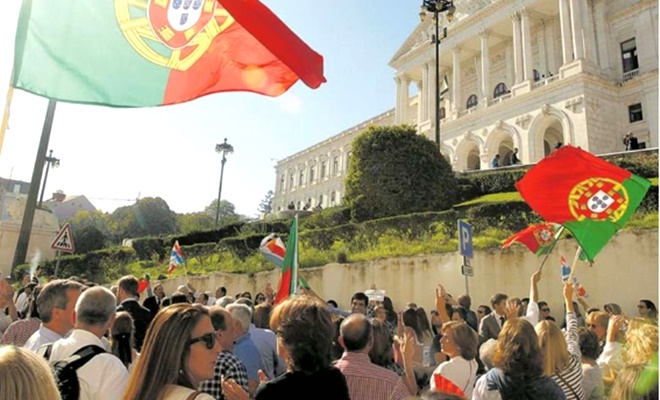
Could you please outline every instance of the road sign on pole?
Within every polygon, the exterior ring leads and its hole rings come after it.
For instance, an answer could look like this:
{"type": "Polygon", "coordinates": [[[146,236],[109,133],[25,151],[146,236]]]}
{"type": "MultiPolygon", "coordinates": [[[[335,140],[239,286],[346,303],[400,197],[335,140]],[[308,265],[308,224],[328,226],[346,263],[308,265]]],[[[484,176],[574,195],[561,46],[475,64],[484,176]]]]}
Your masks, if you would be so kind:
{"type": "Polygon", "coordinates": [[[75,248],[71,231],[71,227],[69,223],[64,225],[51,244],[51,248],[64,252],[73,253],[75,250],[75,248]]]}
{"type": "Polygon", "coordinates": [[[459,249],[460,254],[465,257],[469,258],[473,258],[472,230],[472,226],[468,223],[464,221],[458,220],[459,249]]]}

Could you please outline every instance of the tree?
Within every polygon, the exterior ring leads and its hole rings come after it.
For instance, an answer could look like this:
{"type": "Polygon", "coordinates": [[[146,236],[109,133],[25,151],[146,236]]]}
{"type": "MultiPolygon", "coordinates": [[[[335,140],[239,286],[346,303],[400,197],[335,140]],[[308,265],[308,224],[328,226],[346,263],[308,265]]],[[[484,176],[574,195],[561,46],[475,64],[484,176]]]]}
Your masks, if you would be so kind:
{"type": "Polygon", "coordinates": [[[457,182],[450,165],[440,153],[435,143],[423,136],[417,134],[414,128],[409,126],[387,126],[383,127],[372,127],[355,139],[352,145],[352,152],[346,184],[346,192],[344,200],[351,210],[351,216],[355,221],[360,221],[415,212],[443,210],[452,206],[457,192],[457,182]]]}
{"type": "Polygon", "coordinates": [[[272,212],[272,205],[274,194],[272,190],[269,190],[266,194],[264,198],[259,205],[258,212],[260,213],[267,214],[272,212]]]}
{"type": "Polygon", "coordinates": [[[201,231],[210,230],[214,228],[214,218],[205,212],[194,212],[196,213],[181,214],[177,214],[177,220],[180,232],[185,234],[193,232],[201,231]]]}
{"type": "Polygon", "coordinates": [[[122,207],[115,210],[110,216],[111,224],[111,229],[116,239],[131,238],[162,235],[176,233],[177,229],[177,222],[176,215],[162,198],[158,198],[147,197],[130,206],[122,207]]]}
{"type": "Polygon", "coordinates": [[[82,254],[101,249],[105,247],[110,239],[110,236],[108,216],[99,211],[91,212],[85,210],[77,212],[74,217],[70,218],[66,222],[70,223],[75,246],[75,250],[77,254],[82,254]]]}
{"type": "MultiPolygon", "coordinates": [[[[219,212],[218,227],[241,221],[244,218],[240,215],[235,212],[235,206],[230,202],[226,200],[221,200],[219,206],[220,210],[219,212]]],[[[217,199],[211,202],[211,204],[205,208],[204,213],[211,217],[214,225],[215,225],[216,211],[218,208],[218,203],[217,199]]]]}

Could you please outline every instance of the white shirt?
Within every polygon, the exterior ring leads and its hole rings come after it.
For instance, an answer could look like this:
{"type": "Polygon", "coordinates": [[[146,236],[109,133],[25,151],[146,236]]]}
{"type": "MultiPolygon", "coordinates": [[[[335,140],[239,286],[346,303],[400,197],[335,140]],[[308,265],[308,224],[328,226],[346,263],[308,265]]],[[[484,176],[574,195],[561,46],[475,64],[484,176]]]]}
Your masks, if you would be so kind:
{"type": "Polygon", "coordinates": [[[528,304],[526,315],[522,317],[532,324],[532,326],[536,326],[536,325],[539,321],[540,315],[540,311],[537,303],[531,300],[530,300],[528,304]]]}
{"type": "Polygon", "coordinates": [[[4,333],[4,332],[9,326],[13,322],[11,318],[12,317],[10,317],[0,310],[0,334],[4,333]]]}
{"type": "MultiPolygon", "coordinates": [[[[195,392],[194,390],[181,386],[177,385],[168,385],[165,390],[165,393],[162,400],[187,400],[191,394],[195,392]]],[[[204,393],[200,393],[193,399],[198,400],[214,400],[214,398],[208,394],[204,393]]]]}
{"type": "Polygon", "coordinates": [[[25,292],[22,292],[17,298],[15,302],[15,305],[18,312],[20,312],[24,311],[27,307],[29,302],[29,298],[25,292]]]}
{"type": "Polygon", "coordinates": [[[449,380],[462,390],[468,399],[472,398],[472,392],[475,384],[478,365],[474,359],[469,361],[460,356],[456,356],[448,361],[441,363],[434,371],[430,381],[430,387],[432,391],[436,389],[434,375],[438,374],[449,380]]]}
{"type": "Polygon", "coordinates": [[[27,349],[35,352],[43,345],[53,343],[58,340],[62,338],[58,333],[51,330],[42,324],[38,331],[32,334],[23,347],[27,349]]]}
{"type": "MultiPolygon", "coordinates": [[[[126,389],[129,375],[126,368],[117,357],[112,354],[98,354],[77,370],[80,387],[80,400],[121,400],[126,389]]],[[[82,347],[89,345],[96,345],[107,350],[108,346],[101,339],[92,333],[81,329],[74,329],[69,336],[54,343],[50,359],[52,361],[58,361],[69,357],[82,347]]]]}

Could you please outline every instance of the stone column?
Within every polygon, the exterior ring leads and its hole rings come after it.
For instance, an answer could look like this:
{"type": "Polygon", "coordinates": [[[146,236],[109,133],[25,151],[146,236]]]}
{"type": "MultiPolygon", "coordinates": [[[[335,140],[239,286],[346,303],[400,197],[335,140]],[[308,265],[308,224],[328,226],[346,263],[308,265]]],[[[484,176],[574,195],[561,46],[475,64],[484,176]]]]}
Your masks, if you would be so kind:
{"type": "Polygon", "coordinates": [[[595,18],[594,18],[596,34],[595,38],[596,42],[597,56],[596,60],[600,66],[601,71],[611,78],[614,76],[614,70],[611,66],[610,53],[610,48],[608,40],[609,35],[608,24],[605,17],[606,0],[603,0],[595,2],[594,7],[595,18]]]}
{"type": "Polygon", "coordinates": [[[419,127],[422,122],[426,120],[424,115],[425,105],[424,103],[426,99],[425,100],[423,81],[415,81],[417,88],[417,108],[416,112],[417,126],[419,127]]]}
{"type": "Polygon", "coordinates": [[[582,25],[583,27],[582,16],[582,0],[570,0],[571,18],[572,36],[574,56],[575,59],[584,59],[584,47],[582,25]]]}
{"type": "Polygon", "coordinates": [[[420,84],[418,84],[420,100],[419,105],[419,123],[420,123],[429,119],[429,109],[428,105],[429,99],[428,93],[429,79],[429,71],[428,64],[424,63],[422,66],[422,80],[420,84]]]}
{"type": "Polygon", "coordinates": [[[559,6],[560,28],[561,32],[562,52],[562,57],[563,65],[570,63],[573,59],[572,55],[571,34],[571,22],[569,4],[569,0],[559,0],[559,6]]]}
{"type": "Polygon", "coordinates": [[[490,97],[490,93],[491,91],[489,75],[490,69],[489,44],[489,40],[490,33],[487,29],[479,33],[480,37],[481,47],[481,88],[482,98],[481,102],[485,108],[488,104],[488,101],[490,97]]]}
{"type": "Polygon", "coordinates": [[[518,84],[524,80],[523,64],[522,55],[522,40],[521,27],[520,14],[518,11],[511,15],[513,30],[513,47],[514,69],[514,85],[518,84]]]}
{"type": "Polygon", "coordinates": [[[530,26],[531,23],[528,10],[525,7],[521,12],[521,24],[523,52],[524,75],[524,79],[533,82],[534,78],[533,73],[532,50],[530,26]]]}
{"type": "Polygon", "coordinates": [[[598,63],[597,47],[596,42],[596,29],[594,21],[594,16],[593,1],[591,1],[591,6],[588,2],[583,4],[584,8],[584,25],[583,30],[585,37],[585,56],[588,61],[593,65],[597,65],[598,63]]]}
{"type": "Polygon", "coordinates": [[[433,60],[425,64],[427,69],[428,77],[428,83],[426,88],[427,98],[427,117],[435,124],[435,108],[436,104],[435,95],[435,61],[433,60]]]}
{"type": "Polygon", "coordinates": [[[411,82],[409,77],[403,74],[402,81],[402,98],[403,106],[401,115],[402,119],[401,123],[405,124],[409,123],[409,118],[408,111],[410,103],[409,88],[411,82]]]}
{"type": "Polygon", "coordinates": [[[463,108],[461,104],[461,91],[460,76],[461,72],[460,65],[460,54],[461,48],[457,46],[452,49],[453,71],[452,90],[453,96],[452,94],[453,103],[452,107],[454,112],[458,112],[463,108]]]}
{"type": "MultiPolygon", "coordinates": [[[[657,36],[654,32],[658,27],[654,28],[654,24],[657,24],[657,17],[655,20],[650,10],[646,10],[641,12],[640,12],[636,19],[637,31],[638,33],[635,38],[638,51],[638,58],[640,73],[643,73],[658,68],[658,45],[657,36]]],[[[649,110],[656,110],[656,108],[649,108],[649,110]]]]}
{"type": "Polygon", "coordinates": [[[548,64],[548,59],[545,33],[546,31],[546,22],[542,21],[540,24],[540,28],[537,34],[537,40],[539,60],[539,73],[548,77],[548,73],[549,69],[548,64]]]}
{"type": "Polygon", "coordinates": [[[401,117],[403,108],[402,103],[402,79],[399,75],[395,76],[396,88],[396,95],[395,118],[395,124],[402,124],[402,119],[401,117]]]}
{"type": "Polygon", "coordinates": [[[558,66],[556,60],[555,33],[555,26],[553,23],[547,22],[546,23],[544,35],[545,35],[545,40],[547,59],[547,67],[546,76],[548,76],[548,72],[556,74],[558,70],[558,66]]]}

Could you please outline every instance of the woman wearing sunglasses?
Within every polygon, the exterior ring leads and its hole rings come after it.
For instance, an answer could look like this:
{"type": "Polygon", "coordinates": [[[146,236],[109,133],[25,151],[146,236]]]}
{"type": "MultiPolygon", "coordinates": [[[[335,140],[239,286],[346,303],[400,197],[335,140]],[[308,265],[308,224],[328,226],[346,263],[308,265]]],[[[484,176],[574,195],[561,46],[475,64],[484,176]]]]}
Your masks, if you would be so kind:
{"type": "Polygon", "coordinates": [[[195,391],[201,381],[213,378],[215,364],[221,349],[207,310],[203,306],[179,303],[167,307],[158,312],[148,329],[142,351],[130,377],[124,400],[214,400],[210,395],[195,391]]]}

